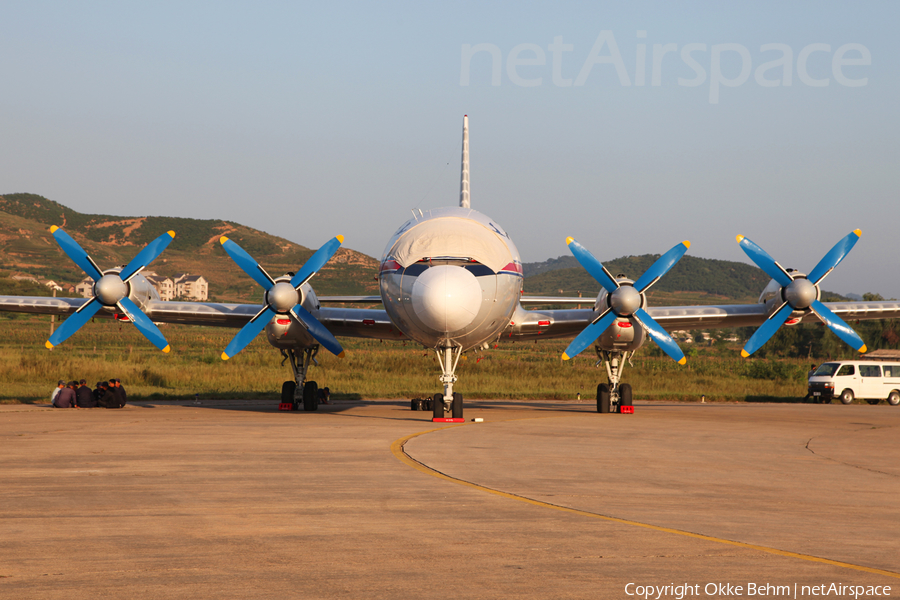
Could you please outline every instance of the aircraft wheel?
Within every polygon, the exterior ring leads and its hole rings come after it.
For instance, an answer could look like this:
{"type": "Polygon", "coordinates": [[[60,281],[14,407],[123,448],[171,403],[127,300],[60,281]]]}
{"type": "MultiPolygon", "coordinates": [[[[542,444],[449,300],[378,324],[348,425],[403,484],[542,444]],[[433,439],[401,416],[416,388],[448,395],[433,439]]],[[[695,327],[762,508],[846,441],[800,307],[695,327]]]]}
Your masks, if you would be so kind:
{"type": "Polygon", "coordinates": [[[892,391],[889,395],[887,399],[888,404],[893,406],[897,406],[900,402],[900,392],[896,391],[892,391]]]}
{"type": "Polygon", "coordinates": [[[463,396],[459,393],[453,393],[452,410],[452,418],[463,418],[463,396]]]}
{"type": "Polygon", "coordinates": [[[433,418],[444,418],[444,406],[443,395],[437,392],[434,396],[432,401],[433,405],[433,418]]]}
{"type": "Polygon", "coordinates": [[[422,408],[421,410],[425,411],[429,411],[433,410],[433,400],[431,399],[424,399],[422,402],[422,408]]]}
{"type": "Polygon", "coordinates": [[[600,383],[597,388],[597,413],[610,413],[610,392],[608,384],[600,383]]]}
{"type": "Polygon", "coordinates": [[[417,399],[412,399],[410,402],[410,407],[412,411],[416,411],[421,410],[421,401],[417,399]]]}
{"type": "Polygon", "coordinates": [[[318,387],[316,381],[308,381],[304,384],[303,393],[303,406],[305,411],[316,411],[318,407],[318,387]]]}
{"type": "MultiPolygon", "coordinates": [[[[852,403],[854,399],[854,394],[850,389],[846,389],[841,393],[840,400],[843,405],[848,405],[852,403]]],[[[830,403],[830,399],[828,402],[830,403]]]]}
{"type": "Polygon", "coordinates": [[[281,403],[292,403],[292,410],[297,410],[298,408],[295,397],[295,393],[297,385],[295,381],[285,381],[282,386],[281,399],[281,403]]]}
{"type": "Polygon", "coordinates": [[[876,405],[880,403],[880,399],[867,399],[866,402],[870,405],[876,405]]]}
{"type": "MultiPolygon", "coordinates": [[[[626,406],[633,406],[633,395],[632,388],[630,384],[621,384],[619,390],[620,396],[619,407],[626,406]]],[[[619,408],[617,412],[621,412],[621,408],[619,408]]]]}

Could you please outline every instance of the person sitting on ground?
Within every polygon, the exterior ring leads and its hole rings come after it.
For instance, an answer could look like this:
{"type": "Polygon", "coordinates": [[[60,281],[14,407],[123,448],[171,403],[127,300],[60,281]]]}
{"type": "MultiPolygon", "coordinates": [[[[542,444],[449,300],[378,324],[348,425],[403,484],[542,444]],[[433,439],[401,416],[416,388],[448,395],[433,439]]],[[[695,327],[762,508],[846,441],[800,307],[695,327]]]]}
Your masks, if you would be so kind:
{"type": "Polygon", "coordinates": [[[318,390],[318,400],[319,404],[330,404],[330,391],[328,387],[326,387],[318,390]]]}
{"type": "Polygon", "coordinates": [[[61,389],[65,387],[65,381],[59,380],[56,387],[53,391],[51,395],[51,406],[56,407],[56,399],[61,389]]]}
{"type": "Polygon", "coordinates": [[[76,399],[77,407],[82,408],[91,408],[97,406],[97,402],[91,389],[86,384],[86,380],[81,378],[79,387],[76,390],[76,399]]]}
{"type": "Polygon", "coordinates": [[[114,380],[110,380],[109,382],[103,382],[103,388],[104,392],[99,401],[99,405],[105,408],[111,409],[114,408],[120,408],[120,397],[114,385],[114,380]]]}
{"type": "Polygon", "coordinates": [[[121,384],[120,378],[115,378],[116,387],[120,396],[121,406],[124,407],[127,402],[127,394],[125,388],[121,384]]]}
{"type": "Polygon", "coordinates": [[[93,391],[93,395],[98,407],[100,406],[99,401],[102,397],[105,391],[106,382],[97,382],[95,389],[93,391]]]}
{"type": "Polygon", "coordinates": [[[74,382],[68,382],[70,383],[61,388],[54,402],[53,406],[57,408],[74,408],[76,405],[76,399],[74,387],[75,386],[74,382]]]}

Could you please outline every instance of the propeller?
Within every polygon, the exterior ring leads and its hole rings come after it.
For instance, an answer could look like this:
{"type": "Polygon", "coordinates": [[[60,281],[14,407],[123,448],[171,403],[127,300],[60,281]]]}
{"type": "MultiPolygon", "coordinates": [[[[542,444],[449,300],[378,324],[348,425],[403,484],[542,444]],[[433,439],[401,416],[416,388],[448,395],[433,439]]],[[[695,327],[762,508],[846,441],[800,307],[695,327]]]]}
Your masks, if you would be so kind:
{"type": "Polygon", "coordinates": [[[632,317],[637,320],[653,340],[674,360],[680,364],[685,364],[686,360],[678,345],[669,335],[642,307],[643,301],[642,296],[645,291],[654,284],[674,266],[690,246],[690,241],[681,242],[663,255],[633,284],[619,284],[597,258],[570,236],[566,241],[569,248],[578,261],[600,284],[608,292],[607,299],[608,307],[586,328],[574,339],[562,355],[563,360],[568,360],[581,352],[597,339],[619,317],[632,317]]]}
{"type": "Polygon", "coordinates": [[[102,273],[94,261],[71,236],[57,226],[52,226],[50,230],[62,250],[95,282],[93,288],[94,296],[66,319],[45,344],[49,350],[66,340],[86,323],[102,308],[116,307],[122,313],[128,316],[140,332],[158,348],[166,353],[170,351],[170,347],[165,338],[150,318],[128,297],[130,280],[163,252],[175,236],[175,231],[169,231],[152,241],[119,272],[102,273]]]}
{"type": "Polygon", "coordinates": [[[311,336],[332,353],[342,358],[346,355],[339,342],[319,321],[302,306],[300,288],[327,263],[343,242],[343,236],[338,235],[330,240],[316,251],[297,273],[288,281],[276,281],[245,251],[235,242],[224,236],[219,239],[223,248],[241,269],[266,290],[265,303],[260,310],[237,334],[222,353],[221,358],[227,360],[235,355],[248,345],[275,315],[289,315],[309,332],[311,336]]]}
{"type": "Polygon", "coordinates": [[[757,330],[742,349],[741,356],[746,357],[751,355],[769,340],[794,311],[812,311],[843,341],[861,353],[865,353],[867,349],[859,335],[819,300],[819,284],[838,265],[854,246],[861,236],[861,231],[856,229],[841,240],[821,259],[808,276],[785,269],[758,245],[742,235],[737,235],[737,242],[752,261],[782,286],[780,295],[781,305],[757,330]]]}

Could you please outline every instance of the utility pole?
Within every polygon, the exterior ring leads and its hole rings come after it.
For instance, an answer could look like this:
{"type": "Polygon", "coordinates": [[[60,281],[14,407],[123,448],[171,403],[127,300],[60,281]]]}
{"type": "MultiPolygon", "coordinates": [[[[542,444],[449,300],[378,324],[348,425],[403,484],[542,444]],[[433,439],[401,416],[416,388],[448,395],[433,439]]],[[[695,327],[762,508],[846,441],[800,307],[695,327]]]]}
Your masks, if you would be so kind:
{"type": "MultiPolygon", "coordinates": [[[[55,315],[51,315],[50,332],[50,334],[51,338],[54,332],[55,324],[55,315]]],[[[54,287],[52,290],[52,296],[56,298],[56,290],[54,287]]]]}

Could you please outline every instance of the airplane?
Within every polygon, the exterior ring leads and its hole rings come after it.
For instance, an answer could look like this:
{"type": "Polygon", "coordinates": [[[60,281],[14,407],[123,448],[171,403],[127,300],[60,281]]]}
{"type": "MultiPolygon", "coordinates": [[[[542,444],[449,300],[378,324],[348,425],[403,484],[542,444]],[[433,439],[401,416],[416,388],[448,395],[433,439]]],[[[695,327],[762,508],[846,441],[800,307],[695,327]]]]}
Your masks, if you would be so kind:
{"type": "Polygon", "coordinates": [[[0,310],[68,316],[46,343],[48,349],[63,342],[95,316],[130,321],[160,350],[169,352],[169,345],[154,323],[165,323],[240,328],[222,354],[223,361],[232,358],[265,329],[267,341],[290,362],[293,378],[282,385],[282,402],[309,411],[317,410],[317,383],[307,375],[321,347],[336,355],[345,355],[338,337],[410,340],[437,353],[442,389],[428,403],[435,421],[463,419],[463,395],[455,390],[457,365],[463,352],[487,350],[498,341],[574,338],[561,357],[566,361],[592,346],[608,378],[597,386],[597,413],[633,412],[633,386],[621,381],[625,365],[649,338],[677,363],[685,364],[685,356],[668,332],[679,330],[759,326],[742,351],[745,358],[757,350],[783,325],[821,321],[857,351],[866,352],[865,342],[843,320],[900,318],[900,302],[821,302],[820,282],[841,262],[862,234],[857,229],[838,242],[808,274],[783,267],[750,239],[737,235],[738,244],[751,260],[773,278],[754,305],[734,305],[649,307],[646,292],[677,263],[691,245],[687,240],[674,245],[637,279],[612,274],[585,247],[570,237],[565,244],[602,289],[590,308],[582,309],[585,298],[523,296],[524,274],[518,249],[499,223],[470,207],[468,116],[463,119],[459,205],[417,212],[393,233],[378,267],[379,295],[318,297],[309,282],[344,242],[342,236],[334,237],[316,251],[297,272],[273,277],[234,241],[222,236],[220,243],[239,268],[263,288],[262,304],[164,301],[140,272],[165,250],[176,234],[168,231],[145,247],[127,266],[101,270],[72,237],[56,226],[50,230],[65,253],[95,281],[91,299],[0,296],[0,310]],[[381,303],[382,309],[324,306],[333,303],[381,303]],[[526,306],[577,306],[573,308],[528,309],[526,306]]]}

